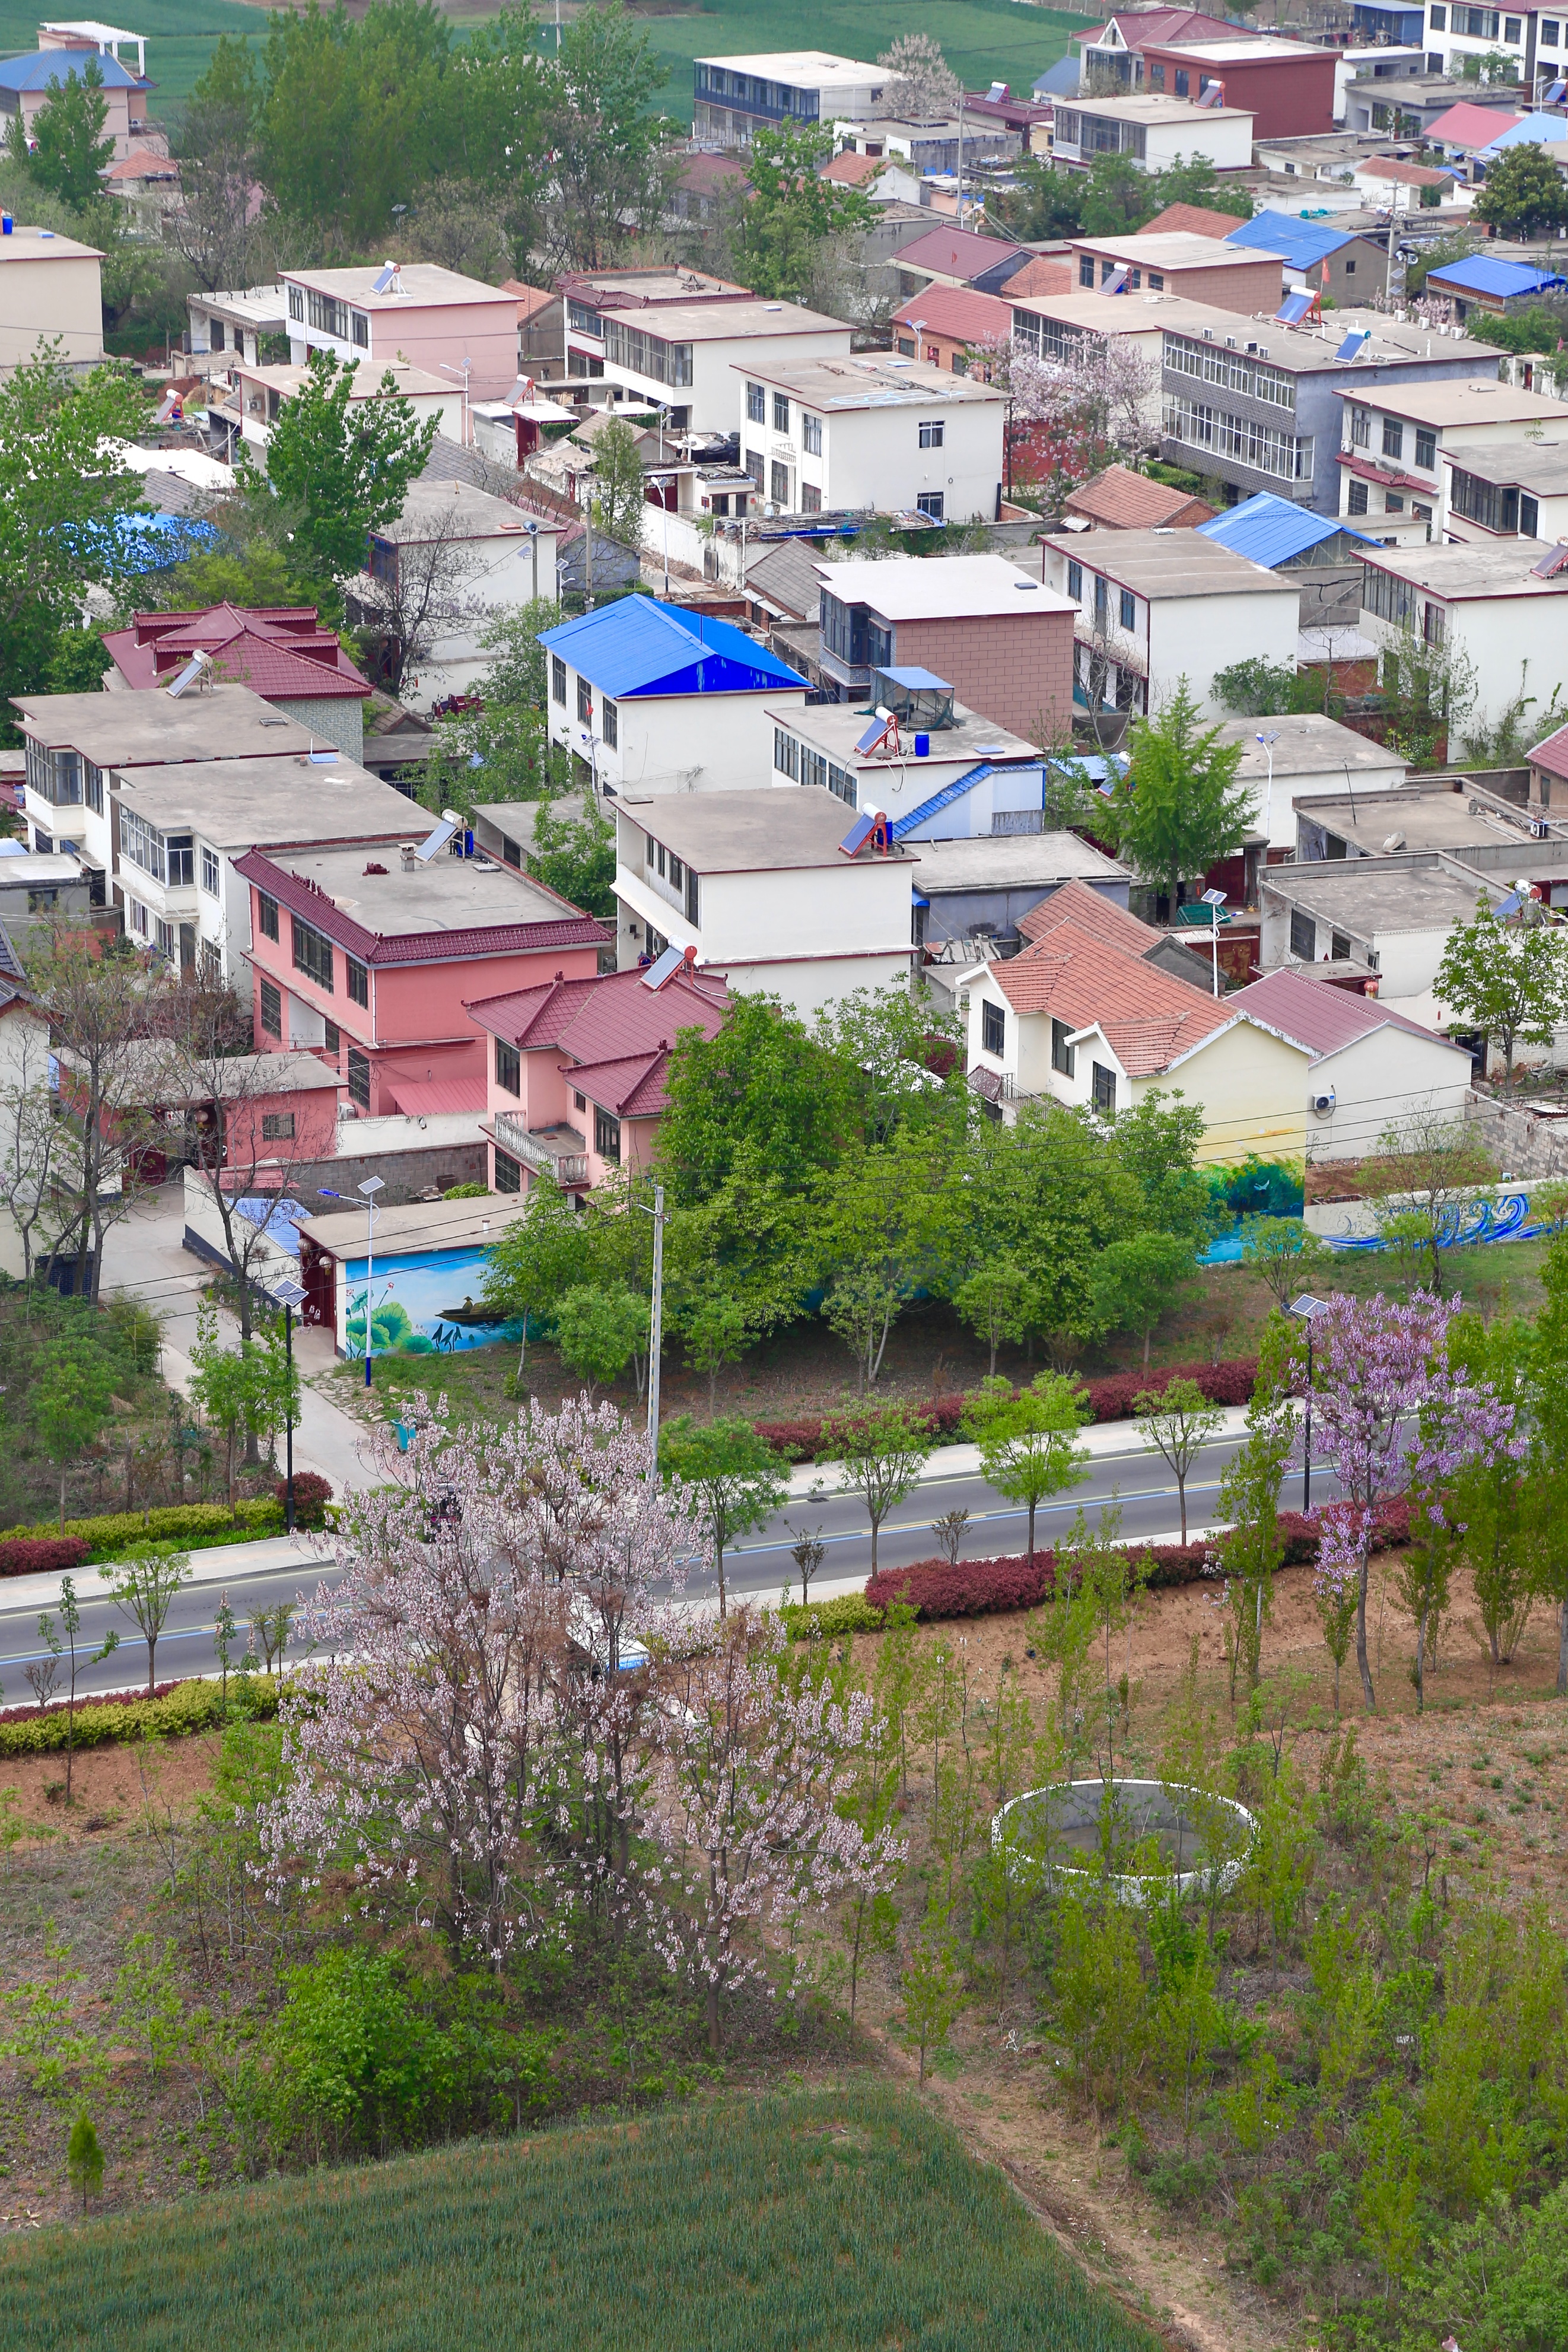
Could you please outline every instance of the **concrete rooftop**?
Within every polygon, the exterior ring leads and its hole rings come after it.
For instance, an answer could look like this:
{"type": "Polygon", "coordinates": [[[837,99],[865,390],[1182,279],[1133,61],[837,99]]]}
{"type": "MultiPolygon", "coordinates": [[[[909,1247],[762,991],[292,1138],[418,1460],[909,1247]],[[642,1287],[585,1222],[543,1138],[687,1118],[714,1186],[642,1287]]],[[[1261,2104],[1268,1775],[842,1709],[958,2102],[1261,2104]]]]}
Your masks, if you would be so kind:
{"type": "MultiPolygon", "coordinates": [[[[845,867],[852,862],[841,853],[841,845],[857,820],[856,814],[836,796],[818,788],[789,785],[768,790],[663,795],[640,801],[622,795],[618,804],[628,819],[700,875],[845,867]]],[[[907,851],[895,849],[890,856],[862,850],[861,863],[915,863],[907,851]]]]}
{"type": "MultiPolygon", "coordinates": [[[[1447,929],[1473,917],[1483,887],[1429,865],[1420,866],[1404,857],[1391,856],[1271,867],[1259,877],[1261,889],[1366,940],[1379,934],[1447,929]]],[[[1506,893],[1497,883],[1486,890],[1494,904],[1506,893]]]]}
{"type": "Polygon", "coordinates": [[[61,695],[23,695],[11,698],[25,723],[24,730],[47,748],[74,748],[102,769],[305,752],[322,739],[273,709],[248,688],[236,684],[196,687],[173,700],[165,688],[61,695]]]}
{"type": "MultiPolygon", "coordinates": [[[[445,850],[405,874],[395,846],[371,859],[361,849],[295,850],[280,853],[273,862],[282,870],[316,884],[335,906],[367,931],[390,939],[411,933],[431,933],[562,920],[573,912],[559,897],[492,860],[454,859],[445,850]],[[377,876],[365,870],[372,863],[390,869],[377,876]]],[[[415,822],[406,826],[401,838],[418,841],[429,833],[430,816],[403,803],[415,822]]]]}
{"type": "Polygon", "coordinates": [[[219,850],[309,841],[392,841],[421,837],[430,830],[430,815],[354,762],[340,755],[332,762],[313,763],[300,757],[230,760],[137,768],[117,784],[117,797],[160,830],[188,824],[219,850]]]}

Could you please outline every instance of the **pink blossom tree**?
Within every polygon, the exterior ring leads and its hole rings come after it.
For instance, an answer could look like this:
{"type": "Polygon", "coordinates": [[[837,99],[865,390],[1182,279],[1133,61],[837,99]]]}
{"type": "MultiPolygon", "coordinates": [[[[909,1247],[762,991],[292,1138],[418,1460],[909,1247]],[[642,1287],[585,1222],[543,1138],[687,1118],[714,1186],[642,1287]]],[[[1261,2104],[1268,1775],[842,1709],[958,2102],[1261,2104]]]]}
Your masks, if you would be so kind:
{"type": "Polygon", "coordinates": [[[1511,1444],[1513,1412],[1486,1383],[1468,1380],[1448,1361],[1447,1337],[1457,1305],[1417,1290],[1405,1302],[1337,1296],[1315,1318],[1313,1414],[1317,1443],[1333,1463],[1343,1499],[1319,1515],[1320,1546],[1317,1573],[1320,1601],[1330,1609],[1355,1591],[1355,1653],[1366,1707],[1376,1709],[1366,1638],[1366,1607],[1370,1550],[1377,1502],[1388,1495],[1410,1490],[1430,1512],[1444,1479],[1511,1444]]]}
{"type": "Polygon", "coordinates": [[[1125,335],[1076,334],[1066,344],[1061,360],[1037,355],[1017,339],[999,338],[976,347],[987,353],[988,375],[1009,394],[1009,429],[1034,428],[1051,445],[1057,463],[1053,484],[1064,495],[1111,460],[1136,454],[1158,436],[1153,410],[1160,389],[1158,373],[1125,335]]]}
{"type": "Polygon", "coordinates": [[[883,1720],[863,1691],[836,1698],[826,1681],[797,1677],[787,1670],[787,1640],[778,1622],[742,1611],[709,1622],[699,1643],[662,1675],[662,1738],[653,1774],[653,1820],[667,1852],[673,1893],[661,1946],[671,1967],[705,1989],[711,2046],[721,2046],[721,1998],[751,1979],[766,1983],[761,1938],[793,1942],[803,1925],[841,1895],[872,1897],[891,1888],[905,1849],[887,1825],[870,1834],[848,1811],[857,1768],[884,1738],[883,1720]]]}

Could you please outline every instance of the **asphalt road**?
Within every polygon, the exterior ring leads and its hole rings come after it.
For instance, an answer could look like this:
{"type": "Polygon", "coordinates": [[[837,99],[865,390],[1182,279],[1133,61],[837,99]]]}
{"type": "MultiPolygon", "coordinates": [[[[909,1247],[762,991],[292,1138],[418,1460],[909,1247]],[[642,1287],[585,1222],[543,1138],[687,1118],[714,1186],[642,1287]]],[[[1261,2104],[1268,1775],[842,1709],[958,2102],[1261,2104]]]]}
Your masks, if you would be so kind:
{"type": "MultiPolygon", "coordinates": [[[[311,1594],[324,1570],[282,1538],[195,1555],[198,1580],[179,1594],[158,1642],[155,1670],[160,1682],[214,1672],[214,1625],[220,1595],[225,1589],[245,1640],[246,1621],[280,1601],[311,1594]]],[[[800,1492],[768,1525],[734,1549],[726,1559],[728,1591],[775,1598],[796,1573],[789,1552],[799,1533],[820,1529],[828,1552],[812,1592],[855,1588],[871,1570],[870,1529],[859,1498],[832,1491],[834,1473],[826,1471],[820,1498],[800,1492]]],[[[881,1530],[877,1564],[890,1568],[931,1556],[933,1519],[961,1507],[972,1514],[965,1549],[970,1555],[1023,1549],[1028,1513],[997,1495],[975,1469],[938,1460],[881,1530]]],[[[1125,1448],[1098,1453],[1085,1478],[1071,1493],[1040,1507],[1036,1541],[1042,1549],[1060,1538],[1081,1503],[1092,1515],[1119,1504],[1123,1536],[1175,1539],[1179,1523],[1175,1483],[1161,1458],[1140,1449],[1129,1430],[1125,1448]]],[[[109,1659],[78,1671],[78,1693],[131,1687],[146,1675],[146,1648],[140,1633],[99,1588],[97,1570],[85,1569],[76,1578],[82,1619],[78,1654],[86,1661],[111,1626],[120,1633],[120,1647],[109,1659]]],[[[39,1610],[55,1606],[57,1580],[29,1578],[0,1590],[0,1690],[6,1706],[31,1703],[25,1668],[46,1655],[37,1630],[39,1610]]],[[[1202,1528],[1214,1514],[1220,1475],[1239,1444],[1233,1432],[1205,1447],[1187,1481],[1188,1529],[1202,1528]]],[[[1287,1500],[1300,1500],[1299,1471],[1287,1483],[1287,1500]]],[[[1313,1474],[1321,1500],[1333,1489],[1322,1471],[1313,1474]]],[[[797,1473],[798,1489],[813,1475],[797,1473]]],[[[711,1575],[694,1590],[712,1590],[711,1575]]]]}

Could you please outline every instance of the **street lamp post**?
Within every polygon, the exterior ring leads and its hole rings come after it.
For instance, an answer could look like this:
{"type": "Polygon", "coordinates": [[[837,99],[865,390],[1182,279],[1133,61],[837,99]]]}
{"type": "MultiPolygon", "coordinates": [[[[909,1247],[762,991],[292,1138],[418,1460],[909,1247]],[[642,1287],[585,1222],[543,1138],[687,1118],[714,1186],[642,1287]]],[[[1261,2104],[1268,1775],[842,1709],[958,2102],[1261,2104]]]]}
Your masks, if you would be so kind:
{"type": "Polygon", "coordinates": [[[539,526],[537,520],[528,520],[524,525],[530,541],[532,572],[531,583],[531,597],[536,605],[538,600],[538,546],[539,526]]]}
{"type": "MultiPolygon", "coordinates": [[[[367,1213],[366,1341],[365,1359],[365,1384],[368,1389],[372,1385],[373,1322],[372,1318],[373,1261],[373,1228],[375,1211],[375,1196],[383,1187],[383,1180],[372,1176],[361,1182],[357,1187],[367,1213]]],[[[325,1188],[319,1196],[340,1201],[349,1207],[357,1205],[350,1196],[325,1188]]]]}
{"type": "Polygon", "coordinates": [[[1280,730],[1260,731],[1255,740],[1265,751],[1267,762],[1267,781],[1263,831],[1265,835],[1264,862],[1266,867],[1271,827],[1272,770],[1273,748],[1280,739],[1280,730]]]}
{"type": "Polygon", "coordinates": [[[286,1532],[293,1533],[296,1525],[294,1474],[292,1402],[292,1324],[294,1309],[302,1304],[308,1295],[305,1286],[294,1278],[286,1278],[274,1287],[270,1295],[275,1304],[282,1307],[285,1318],[287,1381],[286,1397],[286,1532]]]}
{"type": "Polygon", "coordinates": [[[1220,993],[1218,955],[1218,935],[1221,910],[1226,902],[1226,892],[1216,889],[1207,889],[1201,894],[1202,903],[1209,907],[1211,914],[1211,939],[1213,971],[1213,994],[1217,999],[1220,993]]]}
{"type": "Polygon", "coordinates": [[[1305,1323],[1307,1337],[1307,1362],[1305,1401],[1302,1510],[1304,1516],[1311,1508],[1312,1364],[1313,1366],[1312,1327],[1316,1317],[1324,1310],[1326,1303],[1309,1294],[1301,1294],[1288,1307],[1291,1316],[1305,1323]]]}

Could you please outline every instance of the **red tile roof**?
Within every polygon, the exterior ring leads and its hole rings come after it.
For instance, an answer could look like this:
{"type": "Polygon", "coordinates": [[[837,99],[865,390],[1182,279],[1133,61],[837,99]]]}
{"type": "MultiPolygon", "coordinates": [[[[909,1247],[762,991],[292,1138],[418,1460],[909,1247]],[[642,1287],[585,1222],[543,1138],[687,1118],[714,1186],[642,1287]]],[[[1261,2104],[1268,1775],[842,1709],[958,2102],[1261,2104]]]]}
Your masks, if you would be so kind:
{"type": "Polygon", "coordinates": [[[1243,219],[1185,203],[1173,203],[1145,223],[1139,234],[1145,235],[1183,233],[1205,236],[1218,240],[1228,237],[1233,229],[1245,224],[1243,219]]]}
{"type": "Polygon", "coordinates": [[[542,310],[559,300],[559,295],[517,280],[503,280],[499,289],[517,297],[518,324],[522,325],[542,310]]]}
{"type": "Polygon", "coordinates": [[[1396,158],[1371,157],[1355,167],[1360,175],[1420,187],[1451,187],[1454,184],[1454,173],[1412,163],[1396,158]]]}
{"type": "Polygon", "coordinates": [[[1541,741],[1527,753],[1528,761],[1552,776],[1568,779],[1568,727],[1564,727],[1541,741]]]}
{"type": "Polygon", "coordinates": [[[1134,955],[1146,955],[1158,944],[1161,935],[1087,884],[1072,879],[1019,919],[1019,930],[1033,943],[1040,940],[1065,921],[1134,955]]]}
{"type": "Polygon", "coordinates": [[[1128,1076],[1151,1076],[1231,1020],[1225,1004],[1204,1000],[1189,986],[1069,919],[1059,922],[1045,939],[1011,960],[989,966],[991,976],[1017,1013],[1048,1014],[1076,1032],[1098,1026],[1128,1076]]]}
{"type": "Polygon", "coordinates": [[[1130,48],[1162,47],[1176,40],[1201,40],[1212,36],[1231,40],[1246,37],[1246,28],[1188,7],[1146,8],[1139,7],[1113,13],[1103,24],[1094,29],[1071,37],[1073,44],[1099,45],[1113,21],[1118,26],[1130,48]]]}
{"type": "Polygon", "coordinates": [[[1485,107],[1472,101],[1458,101],[1428,125],[1425,135],[1427,140],[1468,149],[1481,149],[1525,118],[1510,109],[1485,107]]]}
{"type": "Polygon", "coordinates": [[[1441,1045],[1449,1043],[1429,1029],[1375,1000],[1327,984],[1294,969],[1280,969],[1228,995],[1224,1001],[1227,1011],[1245,1013],[1309,1050],[1315,1059],[1337,1051],[1380,1030],[1392,1027],[1441,1045]]]}
{"type": "Polygon", "coordinates": [[[1070,294],[1077,290],[1077,266],[1071,258],[1047,255],[1036,255],[1005,281],[1007,299],[1070,294]]]}
{"type": "Polygon", "coordinates": [[[656,1117],[665,1107],[664,1083],[671,1050],[681,1029],[699,1028],[711,1038],[722,1025],[729,999],[722,983],[676,975],[656,992],[646,987],[643,970],[632,969],[589,979],[554,982],[531,989],[470,1003],[465,1008],[477,1026],[528,1052],[554,1049],[570,1057],[563,1066],[591,1099],[619,1117],[656,1117]]]}
{"type": "Polygon", "coordinates": [[[851,151],[846,151],[833,157],[820,176],[837,184],[860,187],[873,180],[885,167],[888,159],[858,154],[851,151]]]}
{"type": "Polygon", "coordinates": [[[129,628],[107,634],[103,643],[128,685],[142,690],[163,684],[199,649],[211,655],[214,681],[244,684],[266,699],[369,698],[373,688],[351,663],[333,633],[319,626],[315,607],[246,609],[225,603],[200,612],[136,613],[129,628]]]}
{"type": "Polygon", "coordinates": [[[1134,530],[1193,527],[1212,518],[1217,510],[1184,491],[1152,480],[1119,465],[1113,465],[1074,491],[1065,501],[1065,510],[1109,528],[1134,530]]]}
{"type": "Polygon", "coordinates": [[[396,1109],[407,1116],[421,1117],[449,1113],[480,1113],[486,1108],[486,1083],[482,1074],[472,1077],[414,1081],[392,1078],[387,1087],[396,1109]]]}
{"type": "Polygon", "coordinates": [[[1026,249],[1008,241],[983,236],[972,232],[946,226],[934,229],[899,251],[899,267],[929,271],[944,277],[967,280],[986,272],[1012,256],[1022,256],[1026,249]]]}
{"type": "Polygon", "coordinates": [[[967,288],[954,288],[933,284],[905,302],[894,315],[894,325],[913,326],[917,319],[925,330],[953,341],[975,345],[1011,341],[1012,319],[1009,303],[967,288]]]}

